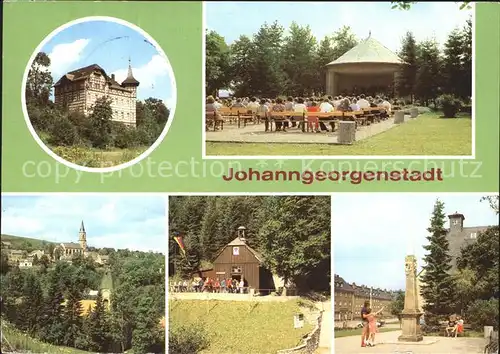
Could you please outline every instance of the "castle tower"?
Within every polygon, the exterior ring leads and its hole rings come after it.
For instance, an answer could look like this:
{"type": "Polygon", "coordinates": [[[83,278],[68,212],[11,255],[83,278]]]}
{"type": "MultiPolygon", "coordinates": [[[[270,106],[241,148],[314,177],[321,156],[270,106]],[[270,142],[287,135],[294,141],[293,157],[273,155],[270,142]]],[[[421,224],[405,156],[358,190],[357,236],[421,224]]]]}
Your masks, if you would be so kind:
{"type": "Polygon", "coordinates": [[[132,93],[134,100],[137,96],[137,87],[141,84],[136,80],[133,75],[131,64],[131,60],[129,59],[128,73],[127,78],[123,81],[121,85],[122,87],[130,89],[132,93]]]}
{"type": "Polygon", "coordinates": [[[85,227],[84,226],[83,220],[82,220],[79,232],[79,244],[80,244],[83,251],[84,252],[86,252],[87,248],[87,244],[85,227]]]}

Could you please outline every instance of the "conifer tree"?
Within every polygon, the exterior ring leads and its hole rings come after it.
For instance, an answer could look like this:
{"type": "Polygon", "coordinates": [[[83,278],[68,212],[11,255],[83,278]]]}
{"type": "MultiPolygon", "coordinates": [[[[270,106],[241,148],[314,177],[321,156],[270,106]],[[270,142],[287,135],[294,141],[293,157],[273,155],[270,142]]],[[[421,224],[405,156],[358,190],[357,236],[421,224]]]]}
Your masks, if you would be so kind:
{"type": "Polygon", "coordinates": [[[62,285],[59,280],[58,274],[56,270],[53,270],[49,279],[49,286],[47,296],[43,308],[43,318],[42,323],[43,325],[40,336],[45,341],[57,345],[62,345],[64,338],[64,327],[62,321],[64,306],[63,304],[64,300],[62,285]]]}
{"type": "Polygon", "coordinates": [[[37,335],[40,327],[40,322],[41,318],[40,309],[42,307],[43,299],[43,293],[39,279],[31,273],[27,275],[24,286],[21,309],[22,327],[32,335],[37,335]]]}
{"type": "Polygon", "coordinates": [[[107,316],[105,306],[103,299],[101,290],[99,290],[97,295],[96,302],[94,309],[90,312],[89,316],[89,320],[91,325],[89,329],[88,335],[89,341],[89,348],[91,351],[102,352],[107,352],[109,344],[109,338],[107,334],[107,316]]]}
{"type": "Polygon", "coordinates": [[[413,96],[415,89],[417,70],[417,48],[416,41],[412,32],[407,32],[402,42],[402,48],[399,54],[400,57],[406,64],[402,66],[400,73],[396,81],[396,90],[399,96],[403,97],[407,96],[411,96],[411,100],[413,101],[413,96]]]}
{"type": "Polygon", "coordinates": [[[430,244],[423,246],[427,253],[424,258],[425,263],[423,267],[425,271],[422,280],[421,294],[425,300],[424,310],[426,313],[426,317],[431,323],[437,321],[439,316],[450,314],[453,310],[454,302],[454,297],[453,278],[450,273],[451,267],[451,257],[449,254],[449,244],[446,238],[447,230],[444,226],[445,224],[444,203],[438,200],[435,203],[432,215],[430,221],[430,226],[427,230],[430,235],[426,237],[430,244]]]}
{"type": "Polygon", "coordinates": [[[83,324],[82,311],[82,307],[80,301],[80,294],[78,290],[74,288],[70,288],[68,291],[66,298],[67,298],[64,310],[63,319],[64,328],[65,330],[64,343],[66,346],[75,347],[80,337],[83,336],[82,329],[83,324]]]}
{"type": "MultiPolygon", "coordinates": [[[[444,47],[443,70],[443,89],[444,93],[452,94],[456,97],[462,96],[462,85],[467,84],[464,82],[465,74],[465,70],[463,61],[464,43],[464,36],[462,32],[455,28],[449,35],[444,47]]],[[[470,81],[469,86],[472,84],[470,81]]]]}

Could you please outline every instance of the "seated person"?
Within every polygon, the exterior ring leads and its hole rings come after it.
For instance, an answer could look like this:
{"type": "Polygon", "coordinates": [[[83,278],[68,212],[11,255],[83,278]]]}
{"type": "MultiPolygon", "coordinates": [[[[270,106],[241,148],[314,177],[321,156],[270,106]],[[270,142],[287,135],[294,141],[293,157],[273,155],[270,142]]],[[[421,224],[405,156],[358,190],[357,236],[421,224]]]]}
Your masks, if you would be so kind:
{"type": "Polygon", "coordinates": [[[455,318],[450,317],[447,327],[445,329],[447,337],[448,336],[452,336],[455,331],[456,331],[457,327],[457,322],[453,319],[455,318]]]}
{"type": "MultiPolygon", "coordinates": [[[[308,129],[312,131],[313,131],[313,123],[314,125],[314,130],[316,133],[320,133],[319,126],[319,118],[316,116],[308,114],[308,129]]],[[[311,101],[311,106],[307,107],[308,112],[312,113],[315,112],[319,112],[320,108],[315,101],[311,101]]]]}
{"type": "Polygon", "coordinates": [[[240,98],[238,98],[235,103],[230,107],[235,108],[245,108],[245,106],[242,102],[242,99],[240,98]]]}

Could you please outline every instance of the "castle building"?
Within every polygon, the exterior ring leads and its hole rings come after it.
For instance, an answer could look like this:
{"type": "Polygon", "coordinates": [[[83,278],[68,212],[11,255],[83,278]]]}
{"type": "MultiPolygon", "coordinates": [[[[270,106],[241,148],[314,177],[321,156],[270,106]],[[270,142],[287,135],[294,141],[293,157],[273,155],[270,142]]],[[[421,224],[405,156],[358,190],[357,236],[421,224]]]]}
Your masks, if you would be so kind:
{"type": "MultiPolygon", "coordinates": [[[[461,213],[455,212],[455,213],[448,215],[449,221],[449,228],[447,231],[446,238],[449,244],[449,254],[451,257],[451,265],[452,267],[450,271],[453,273],[457,271],[457,259],[461,253],[461,249],[470,244],[475,242],[479,234],[487,230],[489,226],[480,226],[464,227],[465,216],[461,213]]],[[[421,294],[421,290],[424,285],[422,279],[425,274],[425,270],[423,268],[417,276],[417,288],[419,296],[419,304],[421,311],[425,301],[421,294]]]]}
{"type": "Polygon", "coordinates": [[[136,127],[136,110],[137,90],[140,83],[134,78],[131,65],[129,60],[128,74],[126,78],[121,84],[116,81],[114,73],[109,77],[104,69],[95,64],[69,72],[60,78],[54,86],[55,105],[65,107],[71,112],[80,112],[86,115],[90,114],[97,99],[104,97],[111,99],[111,107],[113,111],[112,120],[123,123],[129,126],[136,127]]]}

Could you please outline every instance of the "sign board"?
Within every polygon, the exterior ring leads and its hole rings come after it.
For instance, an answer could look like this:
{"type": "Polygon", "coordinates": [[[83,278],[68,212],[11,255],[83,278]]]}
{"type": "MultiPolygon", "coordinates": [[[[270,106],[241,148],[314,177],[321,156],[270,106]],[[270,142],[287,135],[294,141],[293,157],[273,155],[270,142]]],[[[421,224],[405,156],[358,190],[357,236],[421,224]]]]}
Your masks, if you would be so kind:
{"type": "Polygon", "coordinates": [[[234,256],[238,256],[239,254],[239,247],[233,247],[233,254],[234,256]]]}
{"type": "Polygon", "coordinates": [[[304,324],[304,315],[302,314],[297,314],[295,315],[294,316],[294,328],[303,328],[304,324]]]}
{"type": "Polygon", "coordinates": [[[224,272],[216,272],[216,275],[223,275],[226,273],[224,272]]]}

